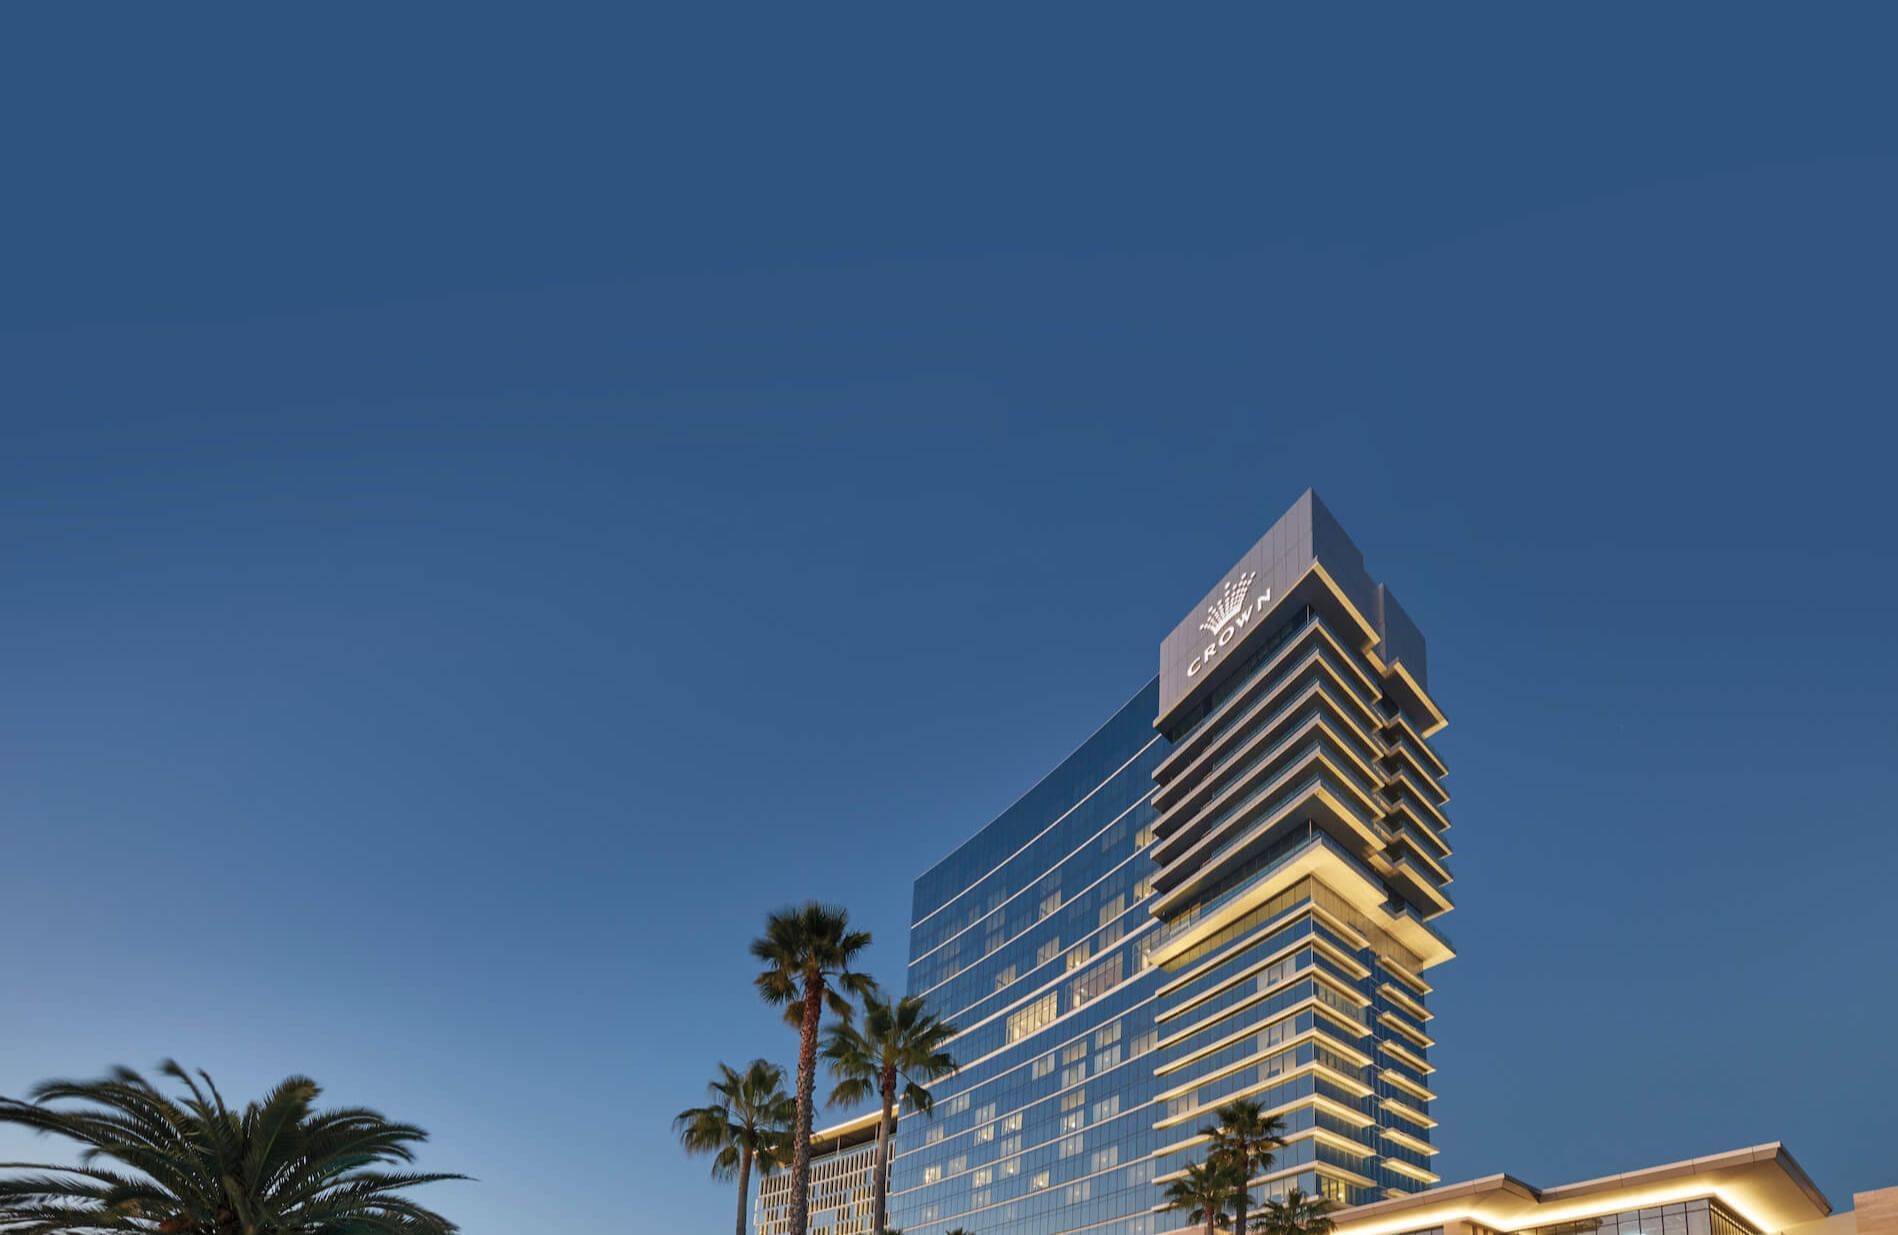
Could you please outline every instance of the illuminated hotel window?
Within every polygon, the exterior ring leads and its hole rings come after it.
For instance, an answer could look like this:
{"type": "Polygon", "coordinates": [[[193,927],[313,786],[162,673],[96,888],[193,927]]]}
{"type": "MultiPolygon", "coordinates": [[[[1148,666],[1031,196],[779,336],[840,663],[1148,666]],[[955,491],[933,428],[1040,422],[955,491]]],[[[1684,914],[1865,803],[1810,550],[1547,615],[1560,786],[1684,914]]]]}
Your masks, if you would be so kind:
{"type": "Polygon", "coordinates": [[[1521,1235],[1751,1235],[1750,1229],[1715,1202],[1702,1199],[1605,1215],[1595,1218],[1537,1228],[1521,1235]]]}
{"type": "MultiPolygon", "coordinates": [[[[1012,1043],[1032,1034],[1053,1021],[1056,1017],[1057,995],[1054,991],[1010,1016],[1006,1025],[1006,1041],[1012,1043]]],[[[963,1098],[966,1108],[967,1094],[963,1098]]]]}
{"type": "Polygon", "coordinates": [[[1072,1006],[1079,1007],[1107,993],[1120,983],[1123,975],[1123,957],[1117,953],[1094,967],[1071,984],[1070,1002],[1072,1006]]]}

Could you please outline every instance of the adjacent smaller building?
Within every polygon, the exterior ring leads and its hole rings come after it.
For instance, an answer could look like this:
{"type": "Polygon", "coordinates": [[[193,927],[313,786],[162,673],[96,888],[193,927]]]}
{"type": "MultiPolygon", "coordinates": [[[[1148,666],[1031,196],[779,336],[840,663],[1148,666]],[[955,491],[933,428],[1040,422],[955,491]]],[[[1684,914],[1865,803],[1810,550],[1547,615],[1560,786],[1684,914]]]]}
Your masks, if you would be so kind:
{"type": "MultiPolygon", "coordinates": [[[[809,1167],[809,1235],[870,1235],[873,1218],[873,1177],[879,1116],[875,1110],[866,1115],[813,1133],[809,1167]]],[[[787,1169],[765,1177],[759,1184],[753,1224],[756,1235],[786,1235],[791,1230],[790,1213],[791,1174],[787,1169]]]]}
{"type": "MultiPolygon", "coordinates": [[[[1504,1173],[1335,1211],[1335,1235],[1898,1235],[1898,1187],[1855,1195],[1856,1210],[1838,1213],[1781,1143],[1768,1144],[1551,1188],[1539,1188],[1504,1173]]],[[[1184,1235],[1194,1235],[1200,1227],[1182,1224],[1176,1213],[1166,1225],[1184,1235]]]]}

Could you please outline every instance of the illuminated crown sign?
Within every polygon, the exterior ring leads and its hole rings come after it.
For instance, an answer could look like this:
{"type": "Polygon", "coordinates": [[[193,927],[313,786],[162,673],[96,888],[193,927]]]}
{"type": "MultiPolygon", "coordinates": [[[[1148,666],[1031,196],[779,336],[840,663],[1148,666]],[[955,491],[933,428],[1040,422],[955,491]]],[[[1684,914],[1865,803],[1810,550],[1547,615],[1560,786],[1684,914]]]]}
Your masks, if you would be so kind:
{"type": "Polygon", "coordinates": [[[1256,576],[1256,572],[1248,572],[1226,582],[1221,596],[1208,609],[1208,618],[1200,623],[1200,628],[1216,636],[1243,610],[1249,589],[1256,576]]]}

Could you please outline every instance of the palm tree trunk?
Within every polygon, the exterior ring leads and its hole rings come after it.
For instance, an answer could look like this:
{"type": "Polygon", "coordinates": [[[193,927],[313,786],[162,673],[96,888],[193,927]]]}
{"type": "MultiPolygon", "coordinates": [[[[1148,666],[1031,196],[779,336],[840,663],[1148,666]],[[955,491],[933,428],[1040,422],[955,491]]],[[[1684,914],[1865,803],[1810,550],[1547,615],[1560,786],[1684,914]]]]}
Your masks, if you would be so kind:
{"type": "Polygon", "coordinates": [[[1205,1210],[1205,1235],[1216,1235],[1216,1227],[1217,1209],[1209,1204],[1205,1210]]]}
{"type": "Polygon", "coordinates": [[[749,1197],[749,1178],[752,1162],[752,1151],[747,1147],[741,1149],[738,1177],[738,1203],[735,1235],[746,1235],[748,1201],[749,1197]]]}
{"type": "Polygon", "coordinates": [[[1236,1196],[1233,1235],[1246,1235],[1249,1198],[1249,1178],[1250,1168],[1249,1164],[1243,1164],[1240,1169],[1239,1191],[1236,1196]]]}
{"type": "Polygon", "coordinates": [[[881,1094],[882,1102],[879,1125],[876,1170],[874,1185],[873,1222],[870,1235],[884,1235],[886,1228],[889,1160],[893,1135],[896,1073],[894,1066],[886,1064],[881,1077],[881,1094]]]}
{"type": "Polygon", "coordinates": [[[818,1031],[825,987],[822,975],[807,975],[801,1020],[796,1093],[796,1123],[791,1186],[791,1225],[789,1235],[807,1235],[809,1214],[808,1197],[808,1169],[813,1117],[814,1082],[818,1031]]]}

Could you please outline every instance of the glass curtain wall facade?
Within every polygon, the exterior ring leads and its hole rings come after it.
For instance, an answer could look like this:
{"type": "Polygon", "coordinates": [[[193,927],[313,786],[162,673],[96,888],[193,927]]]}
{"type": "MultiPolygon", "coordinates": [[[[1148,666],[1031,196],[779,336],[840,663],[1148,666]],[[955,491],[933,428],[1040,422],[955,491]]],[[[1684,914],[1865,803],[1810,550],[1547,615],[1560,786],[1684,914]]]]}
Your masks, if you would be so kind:
{"type": "Polygon", "coordinates": [[[915,1235],[965,1228],[980,1235],[1151,1235],[1185,1226],[1182,1216],[1155,1211],[1165,1183],[1205,1154],[1200,1134],[1222,1102],[1249,1097],[1283,1120],[1288,1144],[1253,1182],[1254,1204],[1293,1188],[1356,1205],[1435,1184],[1427,970],[1453,954],[1431,920],[1449,909],[1444,767],[1427,740],[1445,723],[1426,691],[1422,637],[1309,491],[1162,644],[1161,673],[1040,785],[915,883],[908,989],[963,1029],[954,1046],[964,1070],[935,1089],[936,1117],[901,1122],[892,1174],[892,1223],[915,1235]]]}
{"type": "Polygon", "coordinates": [[[998,819],[916,882],[908,987],[963,1030],[953,1048],[963,1066],[958,1075],[934,1088],[934,1118],[908,1116],[900,1125],[892,1171],[891,1222],[910,1235],[926,1235],[959,1226],[988,1235],[1043,1235],[1089,1228],[1151,1232],[1153,1125],[1154,982],[1143,956],[1157,925],[1148,914],[1153,773],[1169,746],[1152,728],[1158,683],[1150,683],[1058,768],[998,819]]]}

